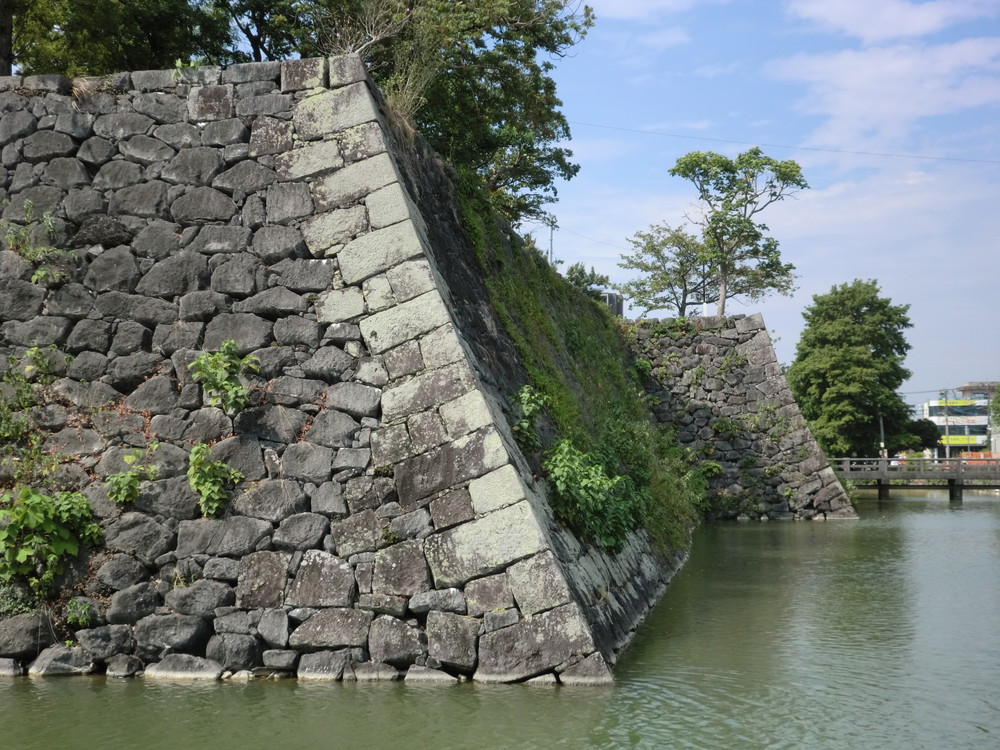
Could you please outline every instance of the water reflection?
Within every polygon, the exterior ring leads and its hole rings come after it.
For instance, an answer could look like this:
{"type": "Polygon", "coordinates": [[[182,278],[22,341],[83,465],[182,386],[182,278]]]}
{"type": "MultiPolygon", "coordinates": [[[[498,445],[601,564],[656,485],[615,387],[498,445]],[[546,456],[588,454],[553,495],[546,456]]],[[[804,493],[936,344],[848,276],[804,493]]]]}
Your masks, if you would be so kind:
{"type": "Polygon", "coordinates": [[[994,675],[999,660],[1000,498],[967,493],[961,505],[949,504],[944,491],[863,501],[858,522],[721,525],[700,529],[690,561],[644,626],[620,667],[615,688],[563,689],[536,686],[262,683],[238,684],[177,684],[80,678],[0,681],[0,717],[4,745],[27,750],[64,746],[162,749],[184,747],[249,750],[274,744],[369,748],[428,747],[439,748],[838,748],[996,748],[1000,742],[1000,683],[994,675]]]}

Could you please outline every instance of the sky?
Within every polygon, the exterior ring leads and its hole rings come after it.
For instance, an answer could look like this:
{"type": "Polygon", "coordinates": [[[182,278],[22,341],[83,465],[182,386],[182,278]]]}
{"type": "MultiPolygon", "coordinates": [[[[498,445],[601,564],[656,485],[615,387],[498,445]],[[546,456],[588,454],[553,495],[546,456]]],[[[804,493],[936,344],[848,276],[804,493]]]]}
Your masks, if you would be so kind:
{"type": "Polygon", "coordinates": [[[589,0],[598,20],[585,39],[557,62],[552,74],[574,137],[568,144],[581,171],[574,179],[558,184],[559,200],[550,207],[559,228],[523,226],[567,265],[579,261],[620,283],[633,274],[617,265],[631,235],[656,223],[684,226],[697,201],[692,184],[667,173],[679,157],[691,151],[713,151],[731,156],[757,145],[770,157],[797,161],[811,187],[759,214],[799,277],[794,295],[727,303],[727,314],[762,314],[781,363],[791,364],[812,297],[857,279],[878,281],[882,296],[909,307],[907,366],[914,374],[899,390],[914,405],[969,382],[1000,379],[1000,0],[589,0]]]}

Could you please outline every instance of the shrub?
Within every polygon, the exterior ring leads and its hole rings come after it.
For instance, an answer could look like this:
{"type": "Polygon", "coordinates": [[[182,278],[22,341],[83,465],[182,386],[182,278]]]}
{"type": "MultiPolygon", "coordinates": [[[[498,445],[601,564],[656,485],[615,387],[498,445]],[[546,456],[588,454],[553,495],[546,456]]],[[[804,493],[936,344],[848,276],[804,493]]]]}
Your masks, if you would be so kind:
{"type": "Polygon", "coordinates": [[[190,487],[199,495],[199,507],[205,517],[214,517],[222,511],[228,498],[228,486],[239,482],[244,478],[243,474],[221,461],[211,461],[211,447],[203,443],[194,445],[190,453],[187,474],[190,487]]]}
{"type": "Polygon", "coordinates": [[[205,352],[189,365],[193,378],[203,386],[210,405],[219,406],[228,413],[241,409],[249,402],[249,391],[239,378],[242,371],[255,372],[259,371],[259,361],[253,354],[241,358],[235,341],[230,339],[222,342],[217,353],[205,352]]]}

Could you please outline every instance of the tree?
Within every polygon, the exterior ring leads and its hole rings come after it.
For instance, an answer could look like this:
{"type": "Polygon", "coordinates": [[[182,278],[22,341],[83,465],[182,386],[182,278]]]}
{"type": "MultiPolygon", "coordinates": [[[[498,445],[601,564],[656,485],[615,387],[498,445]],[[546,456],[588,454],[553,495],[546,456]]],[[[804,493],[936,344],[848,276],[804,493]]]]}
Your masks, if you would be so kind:
{"type": "Polygon", "coordinates": [[[217,60],[229,41],[228,20],[220,17],[202,3],[185,0],[131,0],[127,2],[112,0],[19,0],[13,8],[12,39],[13,58],[24,73],[61,73],[67,75],[102,75],[122,71],[170,68],[179,59],[203,58],[217,60]]]}
{"type": "Polygon", "coordinates": [[[732,159],[713,152],[693,152],[679,158],[669,173],[691,181],[697,190],[705,212],[694,222],[702,227],[709,265],[718,286],[717,315],[724,316],[726,300],[736,295],[757,299],[771,292],[787,294],[793,290],[794,265],[782,263],[776,240],[765,235],[769,228],[754,218],[765,208],[808,186],[797,163],[791,160],[780,161],[767,157],[756,146],[732,159]]]}
{"type": "Polygon", "coordinates": [[[569,283],[589,297],[600,301],[602,290],[611,285],[608,275],[598,274],[592,266],[589,273],[582,262],[577,262],[568,267],[564,276],[569,283]]]}
{"type": "Polygon", "coordinates": [[[669,309],[675,310],[678,316],[685,316],[688,308],[700,303],[717,302],[719,290],[708,275],[708,252],[704,244],[696,237],[678,228],[672,228],[666,224],[650,225],[649,230],[638,232],[628,240],[636,252],[624,255],[618,265],[623,268],[639,271],[644,275],[614,287],[641,309],[644,316],[652,310],[669,309]]]}
{"type": "Polygon", "coordinates": [[[911,374],[902,364],[909,347],[903,332],[912,325],[907,314],[909,305],[893,305],[889,299],[879,296],[878,282],[856,280],[851,283],[833,287],[826,295],[814,295],[812,304],[803,314],[806,324],[797,347],[795,360],[786,372],[789,385],[816,439],[827,454],[849,456],[878,456],[881,417],[887,443],[898,450],[911,425],[910,409],[896,391],[911,374]]]}

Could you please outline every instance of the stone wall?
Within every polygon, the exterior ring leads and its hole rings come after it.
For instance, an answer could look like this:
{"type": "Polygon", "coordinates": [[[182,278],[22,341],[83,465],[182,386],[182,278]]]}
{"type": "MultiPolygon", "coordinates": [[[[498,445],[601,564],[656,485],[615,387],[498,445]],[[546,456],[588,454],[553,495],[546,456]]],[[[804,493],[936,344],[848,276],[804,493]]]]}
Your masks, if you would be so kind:
{"type": "Polygon", "coordinates": [[[221,673],[295,675],[300,679],[473,679],[487,681],[607,682],[615,659],[680,561],[660,562],[640,533],[615,558],[585,546],[555,524],[544,494],[513,443],[504,413],[508,398],[525,379],[472,267],[446,169],[412,132],[395,124],[356,57],[131,73],[74,82],[51,76],[0,78],[0,193],[7,222],[24,222],[24,202],[53,217],[57,246],[72,249],[65,279],[32,280],[36,267],[8,249],[0,253],[0,356],[20,360],[29,346],[56,347],[56,378],[31,419],[63,457],[60,482],[85,492],[104,529],[104,547],[79,561],[64,581],[94,616],[72,646],[61,645],[42,615],[19,615],[0,624],[0,672],[135,674],[217,678],[221,673]],[[261,362],[258,374],[245,375],[252,401],[233,414],[211,405],[188,368],[196,357],[230,339],[261,362]],[[185,475],[191,448],[201,442],[244,476],[221,518],[203,518],[185,475]],[[127,451],[155,443],[156,479],[144,482],[134,507],[110,503],[104,478],[125,469],[127,451]]]}
{"type": "Polygon", "coordinates": [[[718,473],[709,482],[715,496],[712,510],[719,516],[765,518],[856,518],[848,498],[805,422],[782,373],[761,315],[725,317],[706,317],[678,320],[642,320],[634,325],[634,353],[651,365],[647,391],[655,398],[657,419],[676,430],[679,441],[703,459],[718,463],[718,473]]]}

